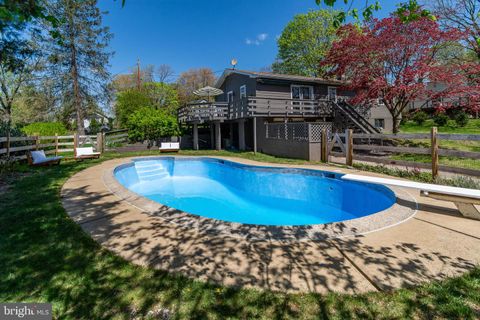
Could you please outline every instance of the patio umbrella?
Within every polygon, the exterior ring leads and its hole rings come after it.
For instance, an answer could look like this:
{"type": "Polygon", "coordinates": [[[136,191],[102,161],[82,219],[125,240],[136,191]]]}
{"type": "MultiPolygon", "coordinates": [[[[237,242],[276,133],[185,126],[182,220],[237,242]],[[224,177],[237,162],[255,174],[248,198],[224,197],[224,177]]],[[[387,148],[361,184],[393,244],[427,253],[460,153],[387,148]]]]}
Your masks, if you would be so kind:
{"type": "Polygon", "coordinates": [[[211,96],[217,96],[224,93],[223,92],[223,91],[217,88],[211,87],[212,86],[207,86],[193,91],[193,93],[198,96],[208,97],[208,101],[211,96]]]}

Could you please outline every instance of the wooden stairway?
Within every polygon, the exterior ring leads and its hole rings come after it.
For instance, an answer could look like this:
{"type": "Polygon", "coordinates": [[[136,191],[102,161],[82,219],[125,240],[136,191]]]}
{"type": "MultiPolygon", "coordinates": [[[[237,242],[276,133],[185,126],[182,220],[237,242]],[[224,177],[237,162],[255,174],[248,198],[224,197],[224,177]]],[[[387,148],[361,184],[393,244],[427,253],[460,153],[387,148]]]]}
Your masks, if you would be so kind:
{"type": "Polygon", "coordinates": [[[380,131],[372,125],[361,115],[357,112],[353,106],[344,101],[332,101],[333,105],[334,115],[334,128],[338,130],[335,131],[343,131],[347,129],[352,129],[356,133],[380,133],[380,131]]]}

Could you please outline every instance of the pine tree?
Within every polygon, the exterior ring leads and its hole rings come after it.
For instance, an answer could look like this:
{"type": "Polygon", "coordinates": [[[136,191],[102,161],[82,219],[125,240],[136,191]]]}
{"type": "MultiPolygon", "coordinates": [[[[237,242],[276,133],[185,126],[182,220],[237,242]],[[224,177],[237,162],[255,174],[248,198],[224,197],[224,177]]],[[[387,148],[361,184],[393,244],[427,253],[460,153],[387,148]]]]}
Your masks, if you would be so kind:
{"type": "Polygon", "coordinates": [[[51,15],[59,19],[60,23],[58,30],[59,39],[52,38],[49,42],[50,50],[50,71],[57,82],[63,98],[62,105],[66,112],[76,114],[75,118],[77,125],[77,132],[82,135],[86,132],[83,123],[87,111],[88,102],[93,100],[99,103],[108,101],[110,91],[108,86],[110,75],[107,69],[108,63],[112,53],[108,52],[107,48],[111,35],[107,27],[102,26],[102,13],[97,6],[97,0],[53,0],[48,7],[51,15]]]}

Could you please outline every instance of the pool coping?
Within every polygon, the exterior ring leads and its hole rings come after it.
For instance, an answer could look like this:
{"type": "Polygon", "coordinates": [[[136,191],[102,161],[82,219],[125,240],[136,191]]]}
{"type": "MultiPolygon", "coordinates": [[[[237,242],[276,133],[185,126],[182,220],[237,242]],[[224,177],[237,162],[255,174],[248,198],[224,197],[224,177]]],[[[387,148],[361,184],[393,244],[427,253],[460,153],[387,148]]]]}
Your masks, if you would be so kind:
{"type": "MultiPolygon", "coordinates": [[[[114,172],[117,168],[127,165],[135,160],[142,159],[169,158],[186,158],[182,156],[143,156],[129,158],[104,172],[102,179],[104,184],[107,189],[122,200],[150,215],[161,218],[169,223],[202,230],[210,235],[238,237],[250,240],[321,240],[341,238],[361,235],[391,227],[403,222],[414,216],[418,208],[417,200],[403,189],[392,187],[388,188],[395,193],[396,202],[388,209],[359,218],[338,222],[324,224],[293,226],[272,226],[236,223],[199,216],[163,205],[133,192],[121,185],[115,177],[114,172]]],[[[292,166],[287,167],[247,164],[231,160],[226,160],[240,165],[261,168],[290,169],[296,169],[326,172],[315,168],[308,169],[292,166]]],[[[187,158],[197,158],[225,160],[221,158],[212,156],[203,156],[187,158]]]]}

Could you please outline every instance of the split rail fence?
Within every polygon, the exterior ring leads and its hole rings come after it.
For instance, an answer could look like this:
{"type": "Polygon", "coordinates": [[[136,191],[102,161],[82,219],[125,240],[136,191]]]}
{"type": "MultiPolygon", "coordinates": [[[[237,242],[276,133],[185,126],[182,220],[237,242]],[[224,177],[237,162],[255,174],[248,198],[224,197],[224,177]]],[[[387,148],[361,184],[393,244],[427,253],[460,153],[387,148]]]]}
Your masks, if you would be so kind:
{"type": "Polygon", "coordinates": [[[21,137],[0,137],[0,157],[7,157],[16,160],[21,160],[26,159],[28,152],[38,150],[44,150],[46,154],[63,155],[69,156],[74,154],[75,148],[80,147],[92,146],[98,152],[103,152],[110,149],[111,147],[122,143],[126,143],[128,139],[128,135],[127,130],[119,130],[106,133],[99,133],[96,135],[65,135],[43,136],[38,135],[21,137]]]}
{"type": "Polygon", "coordinates": [[[352,166],[354,161],[378,163],[388,165],[394,165],[425,169],[430,169],[434,178],[438,176],[439,171],[449,172],[474,176],[480,176],[480,135],[462,134],[444,134],[438,133],[437,128],[433,127],[430,133],[400,134],[366,134],[354,133],[351,129],[341,133],[327,133],[326,129],[322,131],[321,158],[322,162],[335,162],[343,158],[346,165],[352,166]]]}

